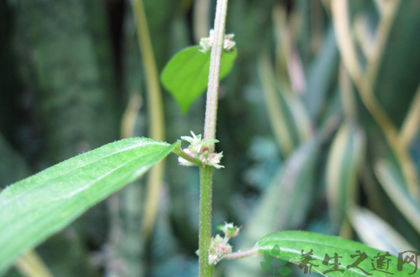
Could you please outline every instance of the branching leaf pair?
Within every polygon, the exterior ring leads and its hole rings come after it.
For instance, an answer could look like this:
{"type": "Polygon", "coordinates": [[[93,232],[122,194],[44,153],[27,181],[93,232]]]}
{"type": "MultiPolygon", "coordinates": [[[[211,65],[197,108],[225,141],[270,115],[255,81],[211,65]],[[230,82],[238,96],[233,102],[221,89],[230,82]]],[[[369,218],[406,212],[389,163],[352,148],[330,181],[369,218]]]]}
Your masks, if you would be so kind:
{"type": "Polygon", "coordinates": [[[280,256],[280,247],[276,244],[271,250],[267,250],[263,252],[263,254],[265,262],[260,262],[260,265],[262,269],[268,271],[273,270],[273,276],[276,268],[273,265],[273,260],[278,264],[283,267],[278,268],[277,271],[281,276],[286,276],[290,274],[292,270],[288,267],[284,267],[287,263],[287,261],[278,258],[274,258],[280,256]]]}

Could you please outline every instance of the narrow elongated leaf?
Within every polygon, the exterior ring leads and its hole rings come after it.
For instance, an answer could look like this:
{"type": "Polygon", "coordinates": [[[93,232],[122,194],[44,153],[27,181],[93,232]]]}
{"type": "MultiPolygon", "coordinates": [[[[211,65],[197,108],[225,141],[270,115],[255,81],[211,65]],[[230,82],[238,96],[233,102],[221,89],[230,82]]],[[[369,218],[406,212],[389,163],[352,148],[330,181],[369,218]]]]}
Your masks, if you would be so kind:
{"type": "Polygon", "coordinates": [[[345,218],[349,204],[354,202],[357,177],[362,164],[362,160],[364,151],[364,135],[362,131],[354,122],[346,121],[340,128],[334,139],[329,155],[326,175],[327,183],[327,197],[330,207],[330,211],[332,222],[337,230],[340,228],[345,218]]]}
{"type": "Polygon", "coordinates": [[[40,243],[48,237],[63,228],[88,209],[122,187],[128,184],[143,174],[155,164],[167,156],[178,143],[171,145],[145,138],[132,138],[115,142],[65,161],[8,187],[0,195],[0,274],[21,254],[40,243]]]}
{"type": "MultiPolygon", "coordinates": [[[[406,0],[404,1],[395,1],[399,3],[397,8],[396,13],[388,34],[386,34],[386,42],[384,46],[381,50],[378,70],[377,75],[374,81],[373,92],[393,123],[399,128],[402,124],[414,98],[416,90],[419,84],[419,75],[410,73],[420,71],[420,51],[418,51],[420,44],[420,33],[418,29],[420,22],[420,17],[418,13],[420,5],[420,0],[406,0]]],[[[372,67],[378,66],[373,63],[372,67]]],[[[376,36],[384,35],[381,33],[376,36]]]]}
{"type": "Polygon", "coordinates": [[[354,206],[351,210],[349,217],[354,228],[362,242],[372,247],[383,250],[388,251],[396,256],[401,249],[414,249],[414,247],[390,225],[372,212],[367,209],[361,208],[354,206]]]}
{"type": "Polygon", "coordinates": [[[303,101],[309,115],[313,122],[316,122],[321,112],[321,109],[329,89],[334,80],[336,73],[337,67],[338,51],[334,33],[332,27],[330,27],[320,52],[316,57],[308,70],[307,85],[305,93],[303,96],[303,101]]]}
{"type": "MultiPolygon", "coordinates": [[[[210,51],[206,53],[200,52],[201,46],[193,46],[180,51],[171,59],[165,67],[161,75],[161,80],[165,89],[169,91],[175,98],[181,109],[185,114],[189,109],[191,105],[199,96],[205,92],[208,83],[208,79],[210,62],[210,51]]],[[[228,75],[232,68],[238,52],[235,50],[229,53],[223,53],[222,56],[220,70],[220,79],[222,79],[228,75]]]]}
{"type": "Polygon", "coordinates": [[[420,235],[420,205],[409,193],[406,186],[405,182],[399,173],[397,168],[391,162],[384,160],[379,160],[375,165],[375,172],[382,186],[389,197],[402,214],[407,220],[416,230],[420,235]]]}
{"type": "Polygon", "coordinates": [[[408,275],[417,269],[411,264],[405,263],[396,257],[388,254],[384,259],[389,259],[389,264],[384,260],[388,267],[385,266],[376,271],[380,262],[376,263],[379,259],[379,255],[383,255],[387,253],[351,240],[346,240],[338,237],[301,231],[284,231],[267,235],[260,239],[256,245],[261,252],[268,251],[279,244],[281,252],[275,257],[297,264],[304,270],[305,266],[312,264],[311,270],[326,276],[337,276],[348,277],[371,276],[379,277],[386,276],[390,276],[390,272],[395,276],[420,276],[420,271],[417,270],[416,274],[408,275]],[[337,253],[338,258],[335,262],[335,253],[337,253]],[[401,268],[397,268],[400,262],[401,268]],[[325,259],[328,262],[324,263],[325,259]]]}
{"type": "Polygon", "coordinates": [[[279,86],[276,86],[274,75],[270,63],[269,56],[266,54],[259,56],[257,67],[260,79],[262,84],[269,117],[274,133],[280,148],[281,148],[283,155],[288,156],[301,143],[310,137],[311,131],[310,120],[301,100],[296,95],[289,93],[279,86]]]}

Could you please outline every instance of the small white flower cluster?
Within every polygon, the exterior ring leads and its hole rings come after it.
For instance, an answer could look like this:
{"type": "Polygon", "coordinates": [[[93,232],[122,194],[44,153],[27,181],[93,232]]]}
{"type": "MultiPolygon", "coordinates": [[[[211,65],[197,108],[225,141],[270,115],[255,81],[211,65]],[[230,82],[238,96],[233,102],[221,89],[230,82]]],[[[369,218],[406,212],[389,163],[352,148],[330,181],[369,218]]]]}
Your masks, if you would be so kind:
{"type": "MultiPolygon", "coordinates": [[[[214,30],[212,29],[211,28],[209,37],[203,38],[201,38],[200,43],[201,48],[202,46],[201,52],[206,53],[211,50],[214,40],[214,30]]],[[[236,44],[234,40],[233,41],[234,35],[235,34],[226,34],[225,36],[223,49],[227,52],[230,52],[235,48],[236,44]]]]}
{"type": "MultiPolygon", "coordinates": [[[[196,135],[191,130],[192,137],[186,136],[182,136],[181,139],[190,143],[189,147],[183,150],[187,155],[191,157],[200,161],[203,165],[203,167],[206,165],[212,166],[218,169],[225,167],[219,164],[223,156],[223,152],[217,153],[210,153],[207,145],[219,142],[218,140],[213,140],[203,141],[201,135],[196,135]]],[[[179,156],[178,160],[181,165],[188,166],[194,166],[195,164],[179,156]]]]}
{"type": "Polygon", "coordinates": [[[226,223],[225,221],[225,225],[218,226],[218,229],[223,231],[225,235],[224,239],[219,235],[211,239],[211,244],[209,250],[208,262],[212,265],[216,265],[220,260],[222,260],[225,254],[232,252],[232,246],[228,242],[230,238],[237,236],[241,227],[234,226],[233,223],[226,223]]]}

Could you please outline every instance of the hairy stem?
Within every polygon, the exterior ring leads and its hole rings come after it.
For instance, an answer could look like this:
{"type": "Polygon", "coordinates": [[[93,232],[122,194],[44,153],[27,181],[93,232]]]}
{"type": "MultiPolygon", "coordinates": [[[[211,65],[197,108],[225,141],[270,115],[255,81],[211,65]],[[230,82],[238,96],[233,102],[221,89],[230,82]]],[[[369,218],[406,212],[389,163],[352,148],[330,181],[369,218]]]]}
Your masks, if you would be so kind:
{"type": "MultiPolygon", "coordinates": [[[[218,0],[217,2],[214,32],[214,37],[213,46],[211,50],[211,56],[209,77],[207,94],[204,136],[204,140],[210,140],[215,139],[216,132],[217,116],[218,97],[219,85],[220,65],[223,48],[227,8],[228,0],[218,0]]],[[[214,144],[210,144],[209,147],[211,153],[214,149],[214,144]]]]}
{"type": "Polygon", "coordinates": [[[208,259],[208,250],[210,246],[211,240],[212,230],[211,226],[212,212],[212,182],[213,168],[210,166],[205,166],[204,168],[200,167],[200,208],[199,244],[199,277],[209,277],[213,276],[213,270],[214,266],[209,264],[208,259]]]}
{"type": "MultiPolygon", "coordinates": [[[[213,47],[212,45],[208,86],[206,104],[206,110],[204,132],[204,140],[211,140],[215,139],[216,131],[219,82],[220,63],[223,50],[225,27],[228,0],[217,0],[214,28],[213,47]]],[[[204,168],[200,167],[200,215],[199,238],[199,276],[204,277],[209,277],[213,276],[213,266],[208,263],[208,252],[211,240],[212,198],[212,188],[213,168],[209,166],[205,166],[204,168]]],[[[208,146],[210,152],[214,152],[214,142],[208,146]]]]}

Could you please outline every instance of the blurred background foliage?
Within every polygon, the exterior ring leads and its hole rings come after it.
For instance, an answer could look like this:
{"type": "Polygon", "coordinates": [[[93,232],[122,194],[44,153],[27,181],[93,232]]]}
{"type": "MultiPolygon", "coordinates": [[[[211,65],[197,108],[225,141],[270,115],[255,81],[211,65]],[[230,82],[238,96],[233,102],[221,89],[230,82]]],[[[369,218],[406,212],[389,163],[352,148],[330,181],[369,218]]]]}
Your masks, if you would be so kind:
{"type": "MultiPolygon", "coordinates": [[[[420,0],[266,0],[262,1],[236,0],[229,3],[227,33],[235,33],[238,55],[233,71],[221,85],[218,124],[218,149],[224,152],[225,169],[216,171],[214,187],[214,225],[232,221],[243,226],[240,236],[233,241],[236,250],[251,247],[261,236],[274,231],[292,229],[307,230],[355,239],[395,254],[404,250],[420,250],[420,204],[419,181],[420,155],[420,0]]],[[[65,159],[126,136],[150,136],[150,112],[155,108],[148,104],[148,78],[136,30],[139,14],[133,12],[134,1],[112,0],[98,1],[0,0],[0,183],[3,187],[65,159]]],[[[28,265],[31,255],[40,256],[53,276],[196,276],[198,268],[196,252],[198,240],[198,170],[180,167],[173,155],[166,161],[162,184],[157,194],[158,210],[152,221],[153,231],[149,232],[142,227],[144,215],[149,209],[145,181],[140,180],[95,207],[62,232],[52,237],[25,258],[28,265]]],[[[174,53],[206,36],[213,20],[215,0],[143,0],[158,73],[174,53]]],[[[204,114],[204,97],[200,98],[186,115],[182,114],[174,99],[168,93],[162,92],[166,140],[172,142],[189,132],[202,133],[204,114]]],[[[216,276],[268,276],[259,265],[260,257],[237,261],[223,261],[216,268],[216,276]]],[[[25,270],[24,258],[6,276],[36,276],[25,270]]],[[[304,274],[297,266],[294,277],[304,274]]]]}

